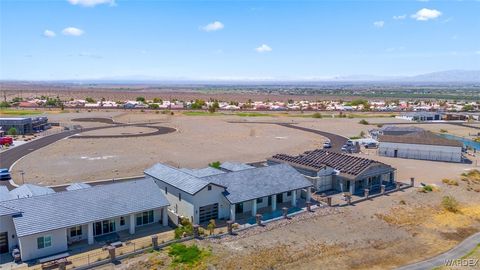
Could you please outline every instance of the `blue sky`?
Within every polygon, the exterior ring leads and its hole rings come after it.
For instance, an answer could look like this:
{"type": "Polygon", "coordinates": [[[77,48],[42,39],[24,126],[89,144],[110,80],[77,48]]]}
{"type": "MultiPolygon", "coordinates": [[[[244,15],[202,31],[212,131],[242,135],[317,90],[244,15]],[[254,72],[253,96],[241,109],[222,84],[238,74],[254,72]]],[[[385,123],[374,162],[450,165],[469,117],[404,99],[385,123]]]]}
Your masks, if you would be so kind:
{"type": "Polygon", "coordinates": [[[46,80],[113,78],[198,79],[319,79],[334,76],[359,74],[388,75],[409,75],[451,69],[480,69],[480,1],[237,1],[176,1],[68,0],[34,1],[0,0],[0,79],[46,80]]]}

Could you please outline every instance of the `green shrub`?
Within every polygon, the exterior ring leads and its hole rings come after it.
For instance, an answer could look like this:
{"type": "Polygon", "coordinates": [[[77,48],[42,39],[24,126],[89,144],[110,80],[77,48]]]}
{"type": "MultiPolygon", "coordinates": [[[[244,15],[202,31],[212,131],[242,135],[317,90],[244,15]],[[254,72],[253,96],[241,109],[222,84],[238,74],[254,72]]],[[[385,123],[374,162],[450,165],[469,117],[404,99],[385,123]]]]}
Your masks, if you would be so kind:
{"type": "Polygon", "coordinates": [[[444,196],[442,199],[442,203],[441,203],[445,210],[446,210],[453,213],[457,213],[460,211],[459,208],[459,204],[457,200],[452,196],[444,196]]]}
{"type": "Polygon", "coordinates": [[[221,165],[221,162],[220,161],[217,161],[213,162],[207,165],[209,165],[209,166],[214,168],[219,169],[221,165]]]}
{"type": "Polygon", "coordinates": [[[322,115],[321,114],[317,112],[318,113],[315,113],[311,116],[314,118],[322,118],[322,115]]]}
{"type": "Polygon", "coordinates": [[[199,247],[195,245],[187,246],[183,244],[177,243],[175,243],[171,245],[168,253],[170,257],[173,257],[173,263],[176,264],[180,264],[178,263],[192,265],[197,262],[201,260],[203,256],[202,251],[199,247]]]}
{"type": "Polygon", "coordinates": [[[359,124],[365,125],[369,125],[369,122],[364,119],[363,119],[359,121],[359,124]]]}

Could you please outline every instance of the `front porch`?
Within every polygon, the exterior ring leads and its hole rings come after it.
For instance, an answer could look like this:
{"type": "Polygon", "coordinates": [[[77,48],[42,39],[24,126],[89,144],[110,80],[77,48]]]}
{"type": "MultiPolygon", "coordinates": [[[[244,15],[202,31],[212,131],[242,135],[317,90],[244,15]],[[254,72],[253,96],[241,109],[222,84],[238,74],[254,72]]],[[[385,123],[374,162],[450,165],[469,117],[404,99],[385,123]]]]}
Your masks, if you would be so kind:
{"type": "Polygon", "coordinates": [[[136,227],[135,234],[130,234],[128,229],[94,237],[94,242],[91,244],[89,244],[87,239],[68,245],[68,252],[72,255],[78,254],[97,249],[102,248],[112,243],[120,241],[126,245],[138,239],[147,237],[152,235],[159,234],[163,234],[167,232],[172,232],[172,228],[163,225],[159,223],[154,223],[152,224],[136,227]]]}
{"type": "Polygon", "coordinates": [[[288,208],[288,212],[289,214],[300,211],[305,207],[307,202],[311,202],[313,204],[318,203],[311,199],[311,188],[294,190],[255,199],[230,205],[230,220],[234,221],[239,224],[254,224],[256,219],[256,214],[261,214],[263,222],[264,221],[276,218],[281,216],[283,212],[283,208],[288,208]]]}

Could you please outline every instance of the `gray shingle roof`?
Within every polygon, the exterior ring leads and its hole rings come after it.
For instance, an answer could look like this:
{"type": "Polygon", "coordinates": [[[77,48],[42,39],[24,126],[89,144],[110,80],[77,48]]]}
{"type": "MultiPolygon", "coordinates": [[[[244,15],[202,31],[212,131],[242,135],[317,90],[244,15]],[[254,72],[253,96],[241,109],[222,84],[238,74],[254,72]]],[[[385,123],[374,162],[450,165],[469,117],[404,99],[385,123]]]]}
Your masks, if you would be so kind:
{"type": "Polygon", "coordinates": [[[10,191],[10,194],[11,198],[23,198],[37,196],[55,193],[55,191],[51,188],[39,186],[31,184],[23,184],[21,186],[10,191]]]}
{"type": "Polygon", "coordinates": [[[220,174],[225,173],[224,171],[219,170],[212,167],[205,167],[207,168],[195,169],[181,168],[180,170],[184,172],[188,173],[192,175],[200,178],[208,176],[220,174]]]}
{"type": "Polygon", "coordinates": [[[311,182],[309,181],[288,164],[281,164],[270,166],[257,168],[222,174],[203,178],[206,181],[223,186],[228,187],[224,195],[232,203],[238,203],[285,192],[312,186],[311,182]]]}
{"type": "Polygon", "coordinates": [[[221,163],[220,168],[225,170],[234,172],[243,170],[250,169],[254,168],[254,167],[243,163],[239,163],[231,162],[226,161],[226,162],[221,163]]]}
{"type": "Polygon", "coordinates": [[[92,188],[61,192],[45,195],[0,202],[0,207],[4,207],[21,211],[21,215],[13,218],[14,223],[18,237],[64,228],[115,217],[162,207],[169,205],[167,200],[159,188],[151,178],[147,177],[145,179],[91,187],[92,188]]]}
{"type": "Polygon", "coordinates": [[[65,189],[68,191],[78,190],[81,189],[90,188],[91,186],[91,185],[84,183],[74,183],[70,185],[65,189]]]}
{"type": "Polygon", "coordinates": [[[199,191],[209,184],[209,182],[203,180],[179,169],[168,166],[163,164],[158,163],[143,172],[148,175],[156,179],[160,180],[188,193],[192,195],[199,191]]]}

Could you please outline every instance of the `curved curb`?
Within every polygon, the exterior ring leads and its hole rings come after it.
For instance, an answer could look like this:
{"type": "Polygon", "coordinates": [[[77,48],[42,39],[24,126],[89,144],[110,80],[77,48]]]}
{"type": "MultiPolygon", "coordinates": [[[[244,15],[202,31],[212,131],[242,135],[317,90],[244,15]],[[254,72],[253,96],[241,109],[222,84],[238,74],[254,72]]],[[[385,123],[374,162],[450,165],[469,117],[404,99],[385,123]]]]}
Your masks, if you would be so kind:
{"type": "Polygon", "coordinates": [[[479,244],[480,244],[480,232],[470,236],[464,240],[459,244],[448,251],[430,259],[397,268],[396,270],[415,270],[432,269],[439,266],[445,266],[447,260],[453,260],[458,259],[467,254],[479,244]]]}

